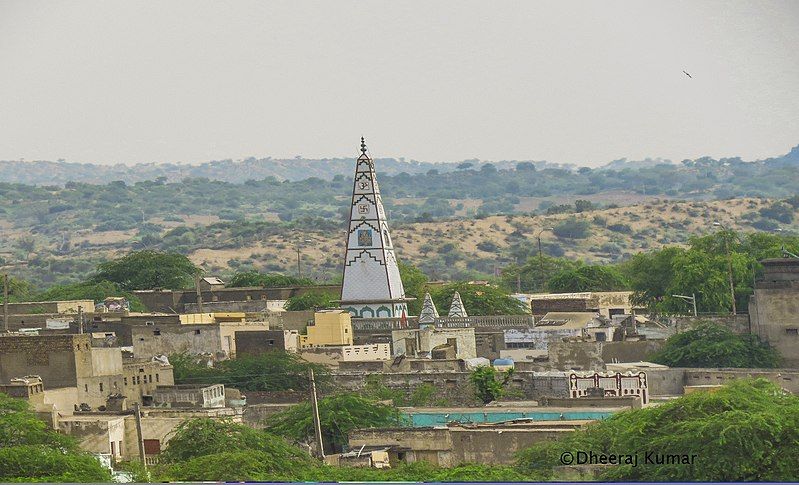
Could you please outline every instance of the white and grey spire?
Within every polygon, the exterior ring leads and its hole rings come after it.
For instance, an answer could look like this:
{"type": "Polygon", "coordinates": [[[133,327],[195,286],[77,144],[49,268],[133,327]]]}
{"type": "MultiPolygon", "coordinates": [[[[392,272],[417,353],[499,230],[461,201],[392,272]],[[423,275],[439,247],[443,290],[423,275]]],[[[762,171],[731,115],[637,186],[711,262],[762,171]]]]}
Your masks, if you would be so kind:
{"type": "Polygon", "coordinates": [[[341,307],[349,311],[353,317],[369,318],[374,317],[401,317],[404,312],[407,316],[407,303],[378,185],[373,161],[368,155],[364,138],[361,137],[361,154],[357,159],[351,203],[341,298],[341,307]]]}
{"type": "Polygon", "coordinates": [[[462,302],[460,294],[456,291],[453,296],[452,302],[448,313],[448,317],[461,317],[466,318],[468,315],[465,308],[462,302]]]}
{"type": "Polygon", "coordinates": [[[424,297],[422,308],[419,315],[418,324],[434,324],[436,319],[439,318],[439,314],[437,310],[429,292],[427,292],[424,297]]]}

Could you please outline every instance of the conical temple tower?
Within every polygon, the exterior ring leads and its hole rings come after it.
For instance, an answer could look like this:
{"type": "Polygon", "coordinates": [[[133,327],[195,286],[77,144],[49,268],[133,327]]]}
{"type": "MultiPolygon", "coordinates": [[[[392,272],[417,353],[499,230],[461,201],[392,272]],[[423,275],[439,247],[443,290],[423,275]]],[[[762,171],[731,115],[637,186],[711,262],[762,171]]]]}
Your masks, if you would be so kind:
{"type": "Polygon", "coordinates": [[[340,305],[354,317],[366,318],[407,316],[407,302],[396,259],[376,178],[374,163],[367,153],[365,142],[361,137],[361,154],[357,160],[351,203],[351,208],[340,305]]]}
{"type": "Polygon", "coordinates": [[[429,292],[425,294],[425,295],[421,311],[419,315],[418,324],[434,324],[436,319],[439,318],[439,314],[437,310],[429,292]]]}
{"type": "Polygon", "coordinates": [[[448,317],[464,317],[464,318],[468,316],[464,306],[461,299],[459,292],[456,291],[453,296],[453,299],[449,310],[448,317]]]}

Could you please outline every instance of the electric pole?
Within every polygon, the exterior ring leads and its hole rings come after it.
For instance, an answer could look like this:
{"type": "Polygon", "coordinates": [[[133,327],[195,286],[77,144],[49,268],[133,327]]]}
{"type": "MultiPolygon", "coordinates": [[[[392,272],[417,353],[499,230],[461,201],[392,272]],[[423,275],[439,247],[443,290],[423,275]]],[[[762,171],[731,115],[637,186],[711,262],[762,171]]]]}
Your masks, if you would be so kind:
{"type": "Polygon", "coordinates": [[[134,412],[136,428],[138,445],[139,452],[141,464],[146,471],[147,468],[145,450],[142,430],[141,415],[138,401],[132,404],[134,412]]]}
{"type": "Polygon", "coordinates": [[[311,392],[312,409],[314,425],[315,439],[317,447],[317,454],[319,458],[324,459],[325,455],[323,445],[321,427],[315,381],[313,369],[309,369],[309,376],[311,392]]]}
{"type": "Polygon", "coordinates": [[[3,316],[4,328],[5,334],[9,332],[8,304],[9,302],[9,279],[8,274],[3,274],[3,293],[4,297],[3,304],[3,316]]]}

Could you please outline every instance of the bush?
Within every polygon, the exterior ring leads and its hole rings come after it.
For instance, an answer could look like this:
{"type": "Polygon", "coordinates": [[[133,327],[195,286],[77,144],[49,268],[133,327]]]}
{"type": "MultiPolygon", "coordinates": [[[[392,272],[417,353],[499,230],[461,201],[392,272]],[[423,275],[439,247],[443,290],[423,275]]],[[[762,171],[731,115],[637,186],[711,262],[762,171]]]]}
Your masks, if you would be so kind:
{"type": "Polygon", "coordinates": [[[555,225],[552,232],[559,238],[574,239],[583,239],[589,237],[591,233],[590,230],[590,224],[584,220],[572,217],[555,225]]]}
{"type": "Polygon", "coordinates": [[[716,368],[720,367],[743,368],[773,368],[778,367],[780,360],[778,353],[772,348],[761,342],[757,336],[748,334],[744,335],[735,334],[726,327],[710,322],[701,322],[694,329],[674,335],[667,340],[665,346],[659,351],[650,357],[650,361],[673,367],[687,367],[716,368]]]}

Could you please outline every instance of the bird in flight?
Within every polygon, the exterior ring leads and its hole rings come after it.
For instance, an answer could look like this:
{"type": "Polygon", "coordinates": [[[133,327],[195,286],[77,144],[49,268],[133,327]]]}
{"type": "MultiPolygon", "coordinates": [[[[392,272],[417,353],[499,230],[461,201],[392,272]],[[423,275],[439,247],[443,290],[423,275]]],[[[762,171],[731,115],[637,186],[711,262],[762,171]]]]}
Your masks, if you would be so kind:
{"type": "Polygon", "coordinates": [[[692,77],[688,72],[683,70],[683,73],[687,76],[692,79],[692,77]]]}

